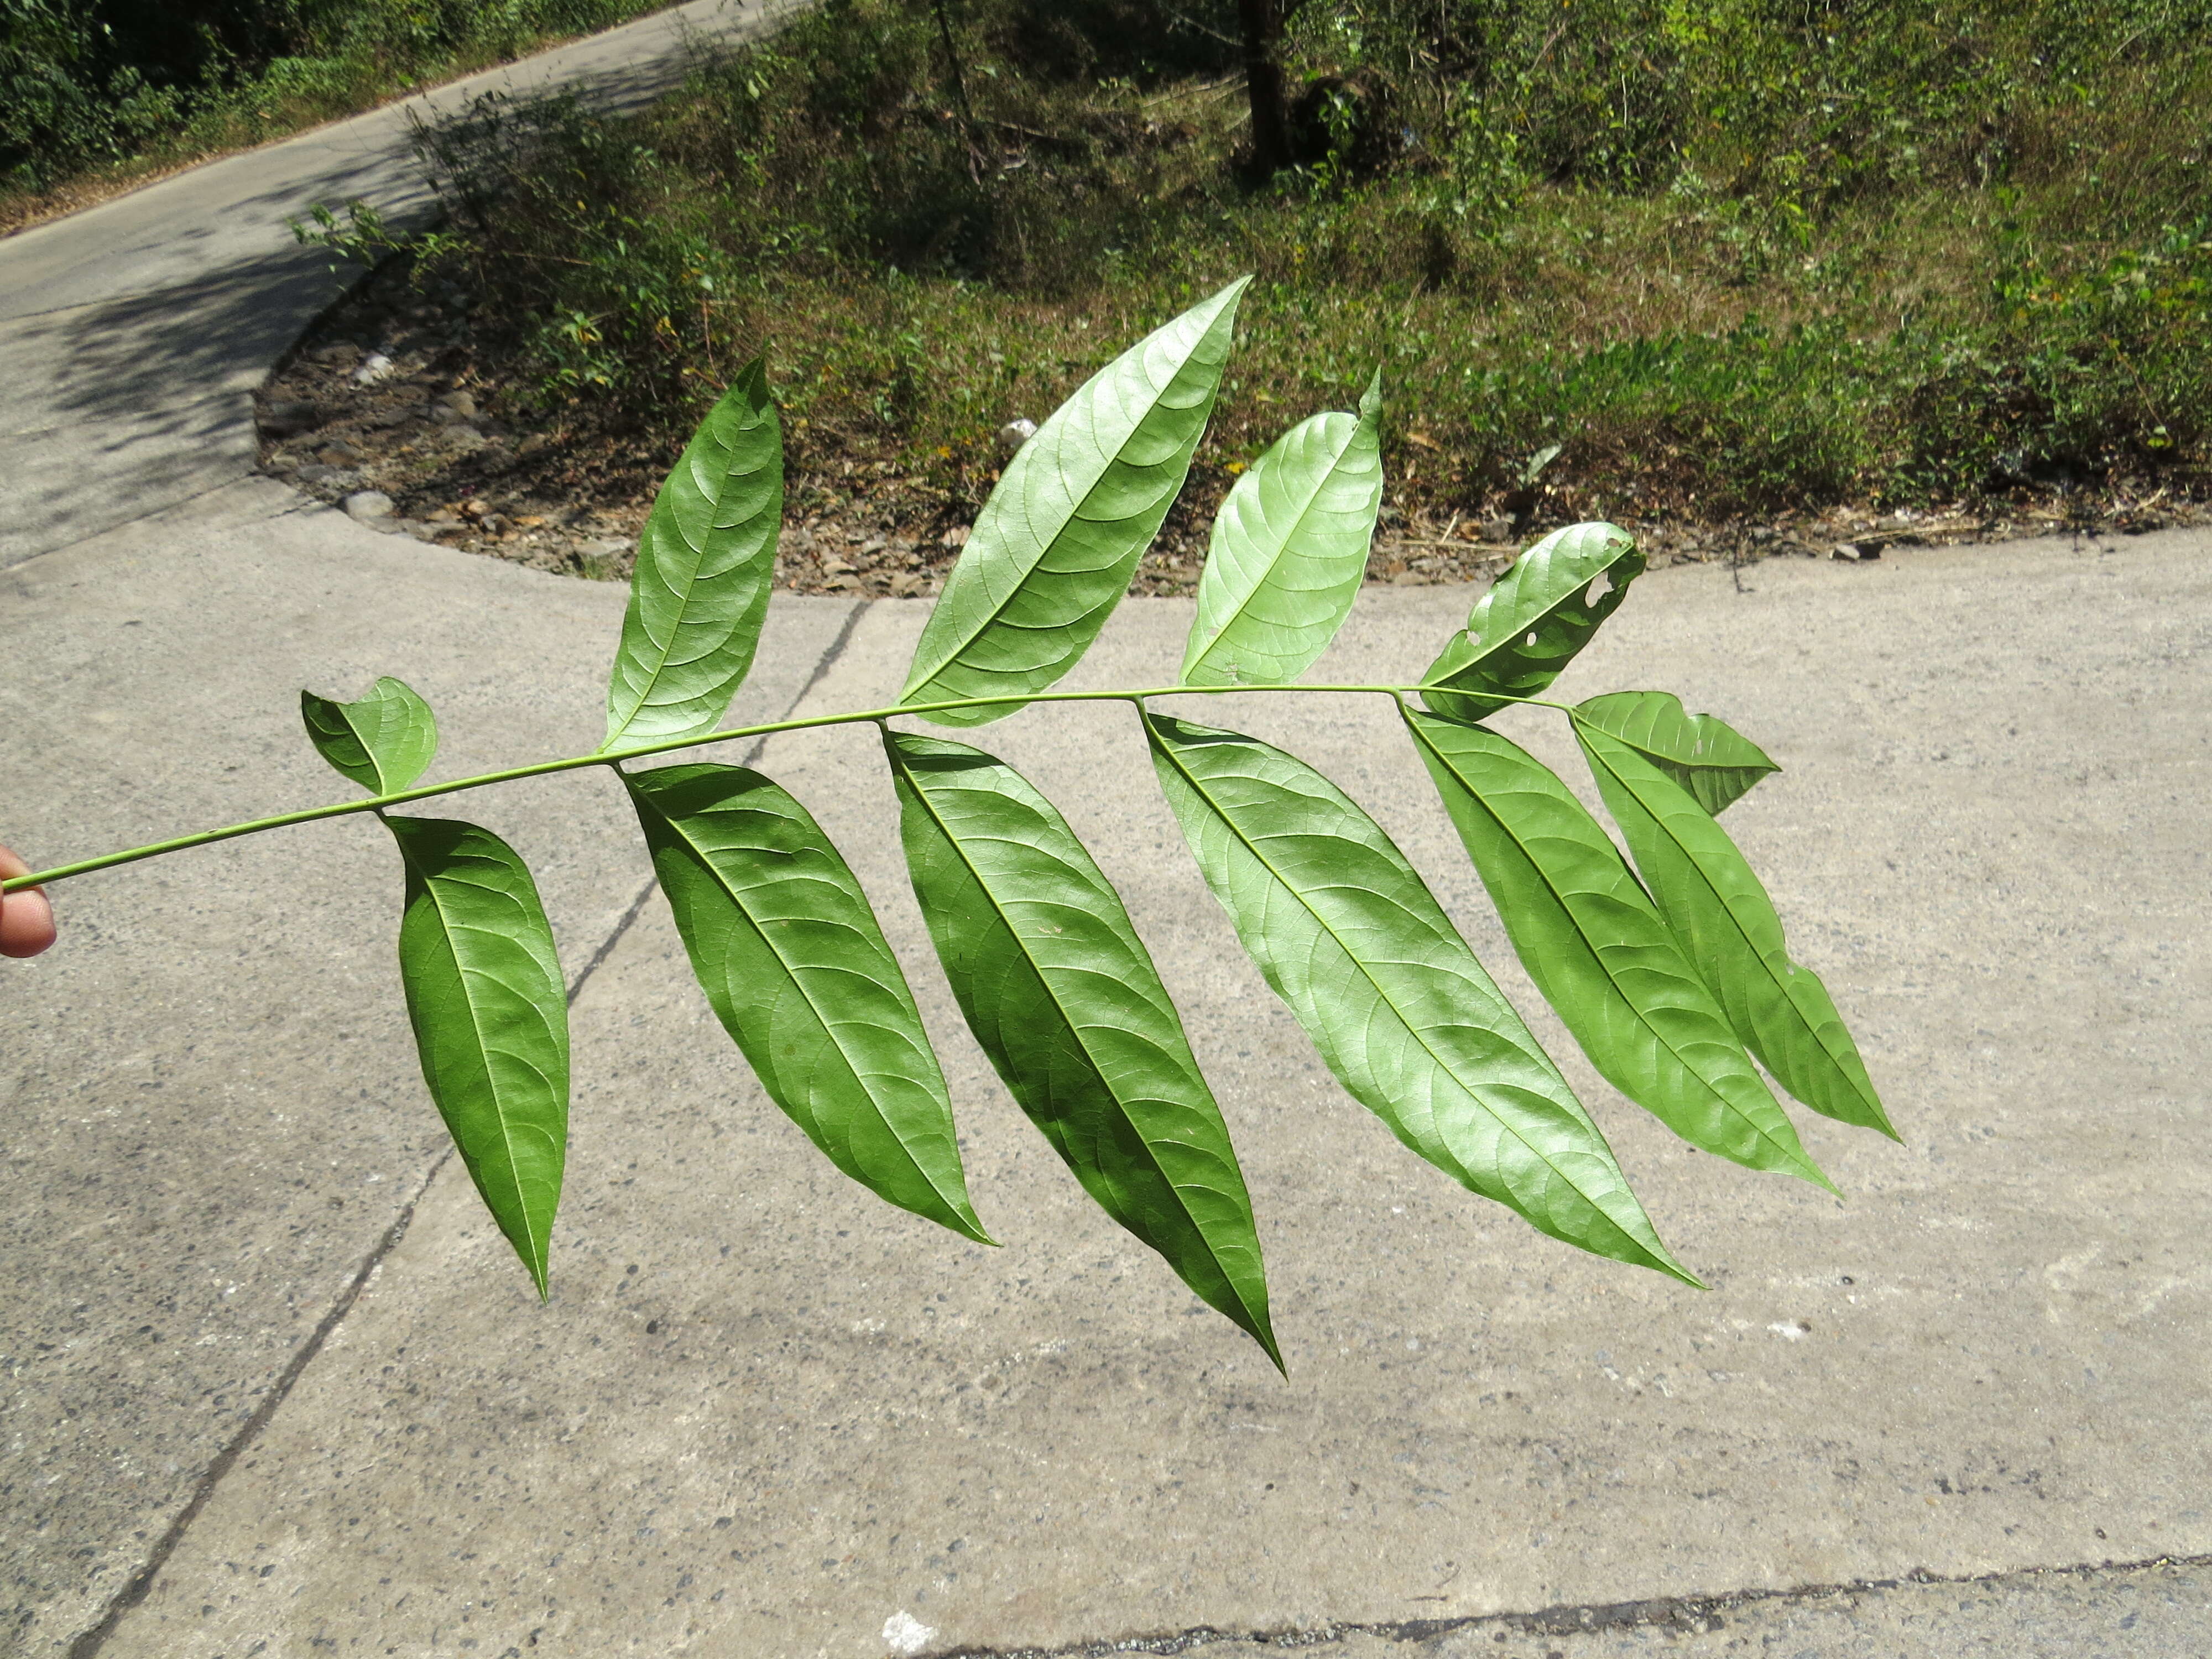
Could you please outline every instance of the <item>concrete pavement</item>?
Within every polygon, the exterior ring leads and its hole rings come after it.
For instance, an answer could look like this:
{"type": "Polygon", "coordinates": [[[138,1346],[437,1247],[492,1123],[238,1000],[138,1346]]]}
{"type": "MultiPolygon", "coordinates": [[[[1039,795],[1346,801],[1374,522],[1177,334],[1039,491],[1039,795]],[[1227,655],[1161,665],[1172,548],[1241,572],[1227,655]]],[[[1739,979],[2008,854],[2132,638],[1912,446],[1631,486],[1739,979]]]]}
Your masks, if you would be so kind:
{"type": "MultiPolygon", "coordinates": [[[[130,866],[112,883],[60,889],[67,943],[0,979],[0,1144],[6,1151],[0,1341],[10,1377],[1,1397],[0,1556],[7,1595],[0,1653],[62,1654],[124,1591],[410,1209],[447,1144],[423,1102],[390,959],[399,878],[375,826],[348,818],[279,848],[262,837],[210,849],[207,860],[130,866]]],[[[444,767],[591,748],[623,593],[458,555],[426,566],[421,544],[374,534],[260,480],[198,500],[187,509],[0,573],[0,836],[36,862],[345,794],[294,733],[301,686],[350,696],[386,672],[416,684],[441,714],[444,767]]],[[[574,981],[619,928],[647,877],[625,809],[600,780],[461,807],[527,849],[574,981]]],[[[848,606],[804,601],[786,607],[743,705],[763,719],[783,714],[840,634],[848,606]]]]}
{"type": "MultiPolygon", "coordinates": [[[[1807,1124],[1846,1202],[1695,1156],[1607,1094],[1524,994],[1705,1293],[1577,1256],[1457,1192],[1340,1096],[1249,967],[1181,853],[1125,718],[1099,708],[1033,712],[986,738],[1060,801],[1129,899],[1230,1114],[1260,1209],[1291,1381],[1094,1212],[994,1085],[951,1009],[896,862],[888,791],[864,735],[779,738],[761,763],[814,807],[868,884],[947,1057],[979,1203],[1006,1249],[968,1247],[864,1198],[764,1103],[697,998],[657,899],[618,932],[644,865],[605,790],[569,779],[469,802],[537,861],[572,971],[607,949],[576,999],[576,1135],[550,1308],[537,1308],[453,1167],[439,1168],[386,963],[397,879],[374,837],[334,824],[90,879],[61,891],[69,943],[9,988],[27,1036],[12,1055],[11,1253],[24,1272],[15,1434],[43,1432],[38,1476],[7,1496],[35,1652],[56,1652],[198,1503],[101,1654],[526,1651],[874,1655],[927,1628],[920,1651],[1020,1650],[1155,1634],[1428,1624],[1498,1613],[2212,1553],[2202,1335],[2212,1308],[2212,1163],[2201,1138],[2206,544],[2180,533],[2100,549],[2051,541],[1852,567],[1791,563],[1647,578],[1567,689],[1662,684],[1735,719],[1790,768],[1729,815],[1794,931],[1851,1017],[1909,1144],[1807,1124]],[[368,1282],[217,1478],[206,1467],[362,1270],[368,1282]]],[[[289,513],[257,483],[229,526],[150,526],[23,567],[10,654],[69,662],[9,711],[9,810],[42,856],[320,794],[285,693],[400,672],[447,711],[459,765],[586,743],[619,596],[289,513]],[[21,781],[58,750],[100,781],[58,792],[21,781]]],[[[1253,698],[1229,722],[1286,742],[1341,780],[1396,833],[1510,989],[1520,980],[1425,784],[1374,707],[1253,698]]],[[[866,706],[896,684],[921,611],[780,599],[757,708],[866,706]]],[[[1411,676],[1465,606],[1463,590],[1370,590],[1325,672],[1411,676]]],[[[1080,672],[1091,684],[1153,682],[1175,657],[1187,603],[1129,604],[1080,672]]],[[[2205,1610],[2201,1572],[2157,1580],[2160,1603],[2205,1610]]],[[[2042,1605],[1997,1589],[1983,1622],[2042,1605]]]]}
{"type": "MultiPolygon", "coordinates": [[[[777,738],[760,763],[813,806],[869,886],[946,1058],[979,1206],[1006,1248],[979,1249],[866,1200],[764,1101],[696,994],[620,804],[597,777],[544,779],[454,804],[514,840],[538,871],[574,993],[575,1136],[549,1307],[538,1307],[457,1170],[416,1074],[390,958],[400,878],[374,826],[344,819],[101,874],[56,890],[64,945],[0,974],[2,1655],[835,1655],[1077,1650],[1099,1642],[1256,1654],[1252,1632],[1336,1643],[1346,1655],[2178,1655],[2204,1650],[2212,1413],[2200,1359],[2212,1311],[2212,1167],[2203,1118],[2209,539],[2188,533],[1911,554],[1875,564],[1675,569],[1645,578],[1565,689],[1661,685],[1732,718],[1786,765],[1729,818],[1856,1030],[1908,1145],[1806,1123],[1845,1201],[1691,1154],[1600,1085],[1529,994],[1419,769],[1376,706],[1259,697],[1193,711],[1285,742],[1338,778],[1396,834],[1589,1098],[1703,1293],[1576,1255],[1457,1190],[1342,1097],[1249,965],[1182,851],[1124,714],[1037,710],[981,734],[1060,801],[1130,901],[1227,1110],[1258,1205],[1291,1380],[1102,1218],[1016,1112],[957,1023],[897,862],[889,793],[865,734],[777,738]]],[[[439,709],[446,775],[591,745],[622,594],[372,532],[252,477],[249,389],[331,289],[280,225],[309,202],[404,188],[388,113],[203,170],[0,245],[0,836],[38,864],[343,793],[297,732],[295,696],[400,674],[439,709]]],[[[741,717],[866,706],[896,685],[921,609],[780,597],[741,717]]],[[[1370,590],[1323,673],[1411,678],[1466,610],[1464,589],[1370,590]]],[[[1176,661],[1188,602],[1130,602],[1079,673],[1087,684],[1155,683],[1176,661]]]]}

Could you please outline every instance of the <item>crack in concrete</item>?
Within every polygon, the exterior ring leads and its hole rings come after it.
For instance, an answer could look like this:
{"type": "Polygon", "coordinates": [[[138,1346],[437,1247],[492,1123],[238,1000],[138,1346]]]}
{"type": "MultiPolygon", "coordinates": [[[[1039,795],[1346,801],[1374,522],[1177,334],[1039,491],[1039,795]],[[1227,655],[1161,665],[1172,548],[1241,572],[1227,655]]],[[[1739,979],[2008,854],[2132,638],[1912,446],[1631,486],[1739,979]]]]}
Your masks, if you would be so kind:
{"type": "Polygon", "coordinates": [[[408,1200],[354,1273],[346,1286],[236,1435],[219,1451],[203,1473],[189,1500],[151,1550],[144,1565],[111,1601],[100,1620],[74,1639],[68,1650],[68,1659],[93,1659],[129,1612],[144,1600],[156,1577],[226,1475],[254,1442],[391,1252],[406,1233],[418,1204],[453,1153],[450,1143],[432,1163],[416,1194],[408,1200]]]}
{"type": "MultiPolygon", "coordinates": [[[[98,1620],[77,1636],[67,1650],[67,1659],[94,1659],[125,1616],[145,1599],[159,1575],[228,1473],[257,1439],[410,1228],[416,1208],[455,1152],[451,1141],[433,1160],[420,1185],[351,1276],[343,1290],[290,1360],[237,1434],[215,1455],[195,1484],[191,1496],[155,1545],[142,1566],[109,1602],[98,1620]]],[[[658,883],[649,878],[610,933],[571,982],[565,999],[570,1008],[635,921],[658,883]]],[[[851,608],[840,629],[780,718],[791,718],[838,662],[872,601],[861,601],[851,608]]],[[[769,738],[763,734],[746,750],[744,765],[758,760],[769,738]]]]}
{"type": "MultiPolygon", "coordinates": [[[[13,558],[0,557],[0,571],[16,571],[36,561],[73,550],[101,537],[150,521],[262,475],[248,469],[194,490],[186,495],[86,532],[55,546],[36,549],[13,558]]],[[[319,502],[308,501],[308,505],[321,506],[319,502]]]]}
{"type": "Polygon", "coordinates": [[[2163,1567],[2212,1568],[2212,1555],[2167,1556],[2136,1560],[2028,1568],[1984,1574],[1941,1575],[1917,1571],[1895,1578],[1585,1605],[1561,1605],[1529,1612],[1331,1625],[1316,1628],[1237,1631],[1203,1626],[1162,1634],[1046,1648],[959,1647],[939,1650],[927,1659],[1102,1659],[1115,1654],[1179,1655],[1226,1642],[1283,1649],[1320,1648],[1362,1636],[1396,1642],[1430,1642],[1460,1631],[1492,1629],[1501,1642],[1511,1635],[1560,1638],[1629,1628],[1670,1627],[1680,1635],[1705,1635],[1724,1627],[1728,1612],[1757,1604],[1887,1592],[1914,1586],[2007,1584],[2068,1576],[2130,1573],[2163,1567]]]}

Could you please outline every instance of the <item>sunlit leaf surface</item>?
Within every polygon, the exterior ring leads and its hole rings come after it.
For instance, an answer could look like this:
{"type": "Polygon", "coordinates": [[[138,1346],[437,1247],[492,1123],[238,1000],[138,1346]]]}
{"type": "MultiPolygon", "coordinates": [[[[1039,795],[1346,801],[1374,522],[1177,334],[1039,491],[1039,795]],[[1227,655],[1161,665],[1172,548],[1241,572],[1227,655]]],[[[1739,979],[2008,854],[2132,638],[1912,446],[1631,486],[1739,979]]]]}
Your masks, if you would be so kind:
{"type": "Polygon", "coordinates": [[[1608,524],[1589,522],[1554,532],[1528,550],[1474,605],[1466,630],[1455,635],[1423,676],[1424,685],[1445,685],[1451,690],[1423,693],[1427,708],[1458,719],[1477,721],[1504,705],[1502,697],[1534,697],[1547,688],[1620,604],[1645,562],[1626,532],[1608,524]]]}
{"type": "Polygon", "coordinates": [[[1320,656],[1349,614],[1363,579],[1382,497],[1380,373],[1363,397],[1359,413],[1323,412],[1294,427],[1237,479],[1216,518],[1181,678],[1188,684],[1279,684],[1294,679],[1320,656]]]}
{"type": "MultiPolygon", "coordinates": [[[[1124,595],[1137,565],[1180,490],[1212,410],[1231,343],[1237,304],[1249,278],[1225,288],[1144,339],[1086,382],[1016,453],[979,517],[921,635],[902,700],[905,703],[1030,693],[1051,686],[1080,659],[1124,595]]],[[[937,724],[977,726],[1014,712],[1018,702],[928,715],[937,724]]]]}
{"type": "Polygon", "coordinates": [[[771,591],[783,495],[781,429],[760,362],[749,364],[702,424],[656,498],[644,528],[609,690],[605,750],[709,731],[717,725],[753,660],[771,591]]]}
{"type": "Polygon", "coordinates": [[[1282,751],[1249,738],[1154,714],[1146,720],[1158,773],[1202,872],[1268,982],[1295,1013],[1344,1087],[1413,1150],[1476,1193],[1508,1206],[1543,1231],[1597,1254],[1689,1278],[1661,1243],[1601,1133],[1542,1048],[1480,964],[1410,865],[1378,825],[1322,775],[1282,751]]]}
{"type": "Polygon", "coordinates": [[[1407,719],[1423,758],[1527,971],[1603,1077],[1695,1146],[1753,1168],[1786,1171],[1826,1184],[1714,999],[1604,830],[1552,771],[1505,738],[1486,729],[1408,711],[1407,719]]]}
{"type": "Polygon", "coordinates": [[[1712,714],[1688,714],[1675,695],[1659,691],[1625,691],[1596,696],[1576,706],[1578,723],[1607,733],[1629,746],[1692,794],[1706,812],[1715,817],[1779,767],[1761,750],[1712,714]]]}
{"type": "Polygon", "coordinates": [[[312,743],[328,764],[374,794],[386,794],[407,788],[421,776],[434,755],[438,743],[437,724],[427,702],[400,680],[385,676],[356,702],[338,702],[303,690],[301,695],[302,718],[312,743]]]}
{"type": "Polygon", "coordinates": [[[1821,980],[1789,958],[1782,925],[1762,884],[1726,832],[1697,801],[1638,750],[1605,732],[1582,728],[1577,732],[1602,795],[1668,922],[1719,1000],[1737,1033],[1788,1092],[1822,1115],[1895,1135],[1857,1049],[1821,980]]]}

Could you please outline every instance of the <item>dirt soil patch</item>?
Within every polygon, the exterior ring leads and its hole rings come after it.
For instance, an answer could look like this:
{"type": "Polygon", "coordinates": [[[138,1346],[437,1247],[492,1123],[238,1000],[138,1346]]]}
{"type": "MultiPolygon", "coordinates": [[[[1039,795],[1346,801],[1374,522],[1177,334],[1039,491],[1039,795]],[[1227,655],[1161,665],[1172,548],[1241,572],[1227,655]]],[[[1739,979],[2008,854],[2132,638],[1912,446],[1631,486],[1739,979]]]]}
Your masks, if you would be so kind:
{"type": "MultiPolygon", "coordinates": [[[[569,420],[501,384],[495,358],[478,346],[470,295],[450,283],[423,293],[388,271],[368,281],[305,337],[257,397],[264,471],[380,530],[592,580],[627,580],[653,493],[675,457],[569,420]]],[[[2206,519],[2203,507],[2157,495],[2136,503],[2039,501],[1980,510],[1874,512],[1850,507],[1764,521],[1625,521],[1657,569],[1680,561],[1747,564],[1776,556],[1871,561],[1890,548],[1996,541],[2054,532],[2142,532],[2206,519]]],[[[789,472],[775,584],[797,592],[922,599],[935,594],[967,537],[968,525],[900,477],[890,463],[861,458],[830,471],[789,472]]],[[[1581,515],[1540,482],[1470,513],[1436,514],[1387,501],[1369,564],[1369,581],[1408,586],[1493,580],[1534,536],[1581,515]]],[[[1212,515],[1234,475],[1202,459],[1133,585],[1142,594],[1186,594],[1196,587],[1212,515]]]]}

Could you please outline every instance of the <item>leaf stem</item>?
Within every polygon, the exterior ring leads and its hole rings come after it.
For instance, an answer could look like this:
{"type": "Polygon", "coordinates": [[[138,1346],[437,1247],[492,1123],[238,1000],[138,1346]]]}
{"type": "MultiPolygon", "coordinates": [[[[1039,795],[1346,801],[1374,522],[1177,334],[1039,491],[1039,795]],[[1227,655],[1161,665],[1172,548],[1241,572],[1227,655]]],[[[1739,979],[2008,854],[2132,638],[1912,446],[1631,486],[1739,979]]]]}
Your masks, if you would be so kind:
{"type": "MultiPolygon", "coordinates": [[[[292,825],[364,812],[380,813],[392,806],[518,780],[596,766],[618,769],[620,762],[720,743],[848,724],[881,723],[897,715],[921,715],[1005,704],[1125,701],[1142,705],[1145,699],[1164,696],[1292,692],[1384,695],[1402,702],[1406,695],[1451,687],[1347,683],[1170,686],[1138,690],[1032,692],[909,704],[769,722],[512,768],[364,799],[279,814],[176,837],[0,881],[0,893],[46,885],[100,870],[292,825]]],[[[1571,710],[1567,706],[1539,698],[1504,698],[1510,702],[1571,710]]]]}

